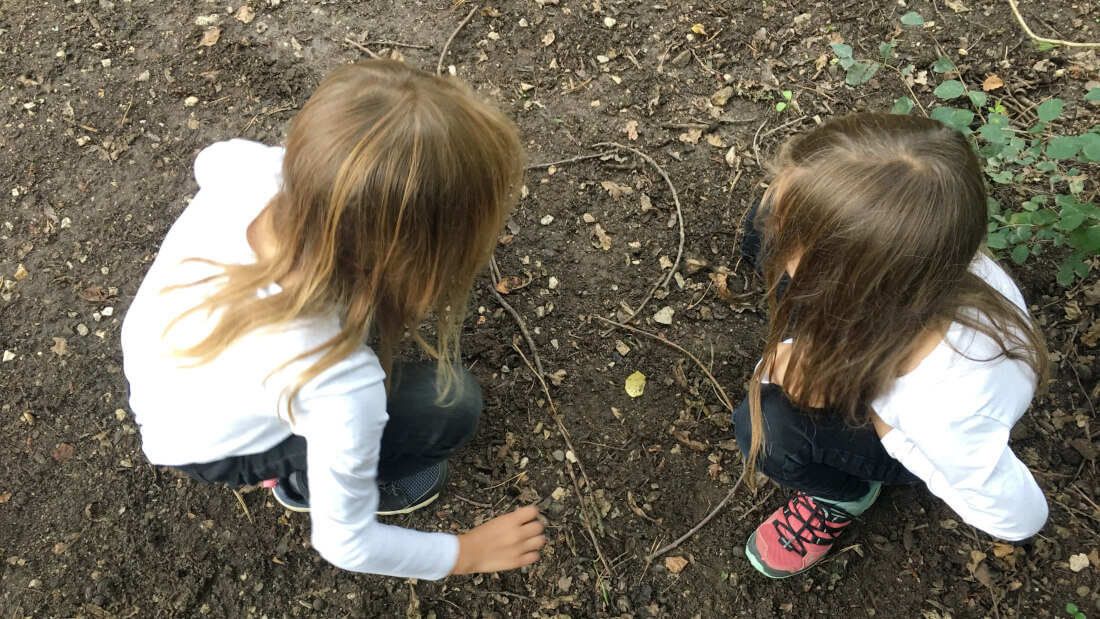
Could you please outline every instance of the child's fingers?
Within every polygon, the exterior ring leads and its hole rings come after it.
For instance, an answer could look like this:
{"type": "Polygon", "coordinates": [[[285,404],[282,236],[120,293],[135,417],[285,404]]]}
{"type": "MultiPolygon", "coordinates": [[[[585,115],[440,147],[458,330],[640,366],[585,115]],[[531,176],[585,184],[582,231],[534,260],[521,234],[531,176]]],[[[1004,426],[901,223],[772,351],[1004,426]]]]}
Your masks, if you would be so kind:
{"type": "Polygon", "coordinates": [[[533,564],[540,558],[540,553],[532,551],[521,555],[517,561],[517,567],[521,567],[533,564]]]}
{"type": "Polygon", "coordinates": [[[515,510],[510,514],[508,516],[515,519],[522,524],[536,519],[538,514],[538,508],[532,504],[528,506],[522,507],[515,510]]]}
{"type": "Polygon", "coordinates": [[[528,538],[536,536],[542,533],[544,529],[544,525],[537,520],[533,520],[526,523],[521,526],[519,531],[522,538],[528,538]]]}
{"type": "Polygon", "coordinates": [[[539,535],[524,541],[521,545],[521,549],[524,553],[537,550],[546,544],[546,537],[543,535],[539,535]]]}

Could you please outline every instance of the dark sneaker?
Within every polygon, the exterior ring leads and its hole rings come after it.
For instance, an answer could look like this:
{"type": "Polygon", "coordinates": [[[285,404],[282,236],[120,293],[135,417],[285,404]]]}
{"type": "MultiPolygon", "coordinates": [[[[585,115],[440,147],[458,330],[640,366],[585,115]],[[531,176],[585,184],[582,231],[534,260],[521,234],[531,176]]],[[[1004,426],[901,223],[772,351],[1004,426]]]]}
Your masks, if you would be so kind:
{"type": "Polygon", "coordinates": [[[272,485],[270,480],[264,482],[264,486],[271,487],[274,497],[282,506],[291,511],[298,512],[310,512],[308,487],[305,472],[295,471],[286,478],[278,480],[272,485]]]}
{"type": "Polygon", "coordinates": [[[377,512],[379,516],[406,514],[424,507],[436,500],[447,484],[449,477],[449,465],[446,460],[424,470],[396,481],[379,484],[380,502],[377,512]]]}
{"type": "Polygon", "coordinates": [[[846,509],[799,492],[787,505],[780,508],[764,521],[750,537],[746,545],[746,552],[751,564],[760,572],[771,578],[785,578],[807,570],[825,556],[845,528],[877,499],[882,484],[873,483],[867,495],[861,499],[845,505],[846,509]]]}

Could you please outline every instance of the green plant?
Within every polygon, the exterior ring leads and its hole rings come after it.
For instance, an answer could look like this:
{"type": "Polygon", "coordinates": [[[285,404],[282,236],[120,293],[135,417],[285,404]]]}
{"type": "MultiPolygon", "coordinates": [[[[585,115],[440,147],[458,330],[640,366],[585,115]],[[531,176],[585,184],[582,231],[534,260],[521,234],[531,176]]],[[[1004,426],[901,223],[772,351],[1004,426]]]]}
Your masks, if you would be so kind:
{"type": "Polygon", "coordinates": [[[1071,603],[1066,603],[1066,610],[1070,615],[1072,619],[1087,619],[1085,615],[1081,612],[1079,610],[1077,606],[1071,603]]]}
{"type": "Polygon", "coordinates": [[[792,100],[793,92],[790,90],[785,90],[780,93],[784,99],[776,104],[776,110],[780,112],[784,111],[790,104],[792,100]]]}
{"type": "MultiPolygon", "coordinates": [[[[943,54],[931,65],[932,73],[946,77],[933,90],[938,105],[930,107],[927,115],[969,136],[992,185],[1011,186],[1017,196],[1006,198],[1010,191],[990,191],[1005,201],[989,198],[988,247],[1020,264],[1050,248],[1063,248],[1056,281],[1067,287],[1088,274],[1091,262],[1100,252],[1100,208],[1097,204],[1100,152],[1100,123],[1080,133],[1071,133],[1065,123],[1060,123],[1066,102],[1058,98],[1047,99],[1034,108],[1035,122],[1022,125],[1023,112],[1012,117],[1002,101],[979,89],[970,89],[953,60],[943,54]]],[[[846,70],[846,83],[855,86],[866,83],[883,65],[896,72],[903,81],[914,73],[915,65],[890,62],[899,58],[896,39],[879,43],[880,63],[854,59],[850,44],[832,43],[836,63],[846,70]]],[[[890,112],[909,115],[918,103],[908,96],[897,99],[890,112]]],[[[914,26],[925,23],[919,14],[911,12],[902,16],[901,23],[914,26]]],[[[1083,99],[1089,102],[1100,101],[1100,88],[1092,88],[1083,99]]]]}

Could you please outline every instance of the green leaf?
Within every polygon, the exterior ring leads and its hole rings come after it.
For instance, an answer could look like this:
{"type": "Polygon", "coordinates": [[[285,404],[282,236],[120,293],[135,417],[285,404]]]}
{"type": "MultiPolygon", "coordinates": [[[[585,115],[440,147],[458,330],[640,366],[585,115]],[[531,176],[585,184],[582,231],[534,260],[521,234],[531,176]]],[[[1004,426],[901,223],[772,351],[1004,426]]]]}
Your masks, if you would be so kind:
{"type": "Polygon", "coordinates": [[[1065,287],[1071,286],[1076,278],[1072,265],[1067,265],[1068,259],[1059,266],[1059,268],[1056,279],[1059,284],[1065,287]]]}
{"type": "Polygon", "coordinates": [[[1054,98],[1042,102],[1038,106],[1036,111],[1040,121],[1049,122],[1058,118],[1062,113],[1064,106],[1063,100],[1054,98]]]}
{"type": "Polygon", "coordinates": [[[1080,142],[1076,136],[1060,136],[1052,140],[1047,144],[1046,155],[1052,159],[1059,160],[1067,159],[1075,156],[1080,151],[1080,142]]]}
{"type": "Polygon", "coordinates": [[[890,60],[896,57],[897,55],[894,50],[898,43],[895,39],[888,42],[881,42],[879,46],[879,53],[883,60],[890,60]]]}
{"type": "Polygon", "coordinates": [[[1058,220],[1058,216],[1057,213],[1049,209],[1044,209],[1030,213],[1028,217],[1030,224],[1036,226],[1046,226],[1058,220]]]}
{"type": "Polygon", "coordinates": [[[962,95],[966,91],[964,84],[957,80],[950,80],[942,83],[933,91],[938,98],[947,100],[956,98],[962,95]]]}
{"type": "Polygon", "coordinates": [[[1011,184],[1013,181],[1013,174],[1011,170],[1004,170],[990,175],[991,180],[999,184],[1011,184]]]}
{"type": "Polygon", "coordinates": [[[849,69],[846,74],[846,83],[853,86],[861,85],[867,82],[877,73],[882,66],[876,63],[868,63],[858,62],[849,69]]]}
{"type": "Polygon", "coordinates": [[[1005,237],[1006,233],[1003,231],[998,231],[989,234],[987,238],[987,246],[992,249],[999,250],[1004,250],[1007,246],[1007,241],[1005,237]]]}
{"type": "Polygon", "coordinates": [[[914,26],[923,25],[925,22],[924,18],[916,12],[910,11],[902,16],[900,20],[902,24],[914,26]]]}
{"type": "Polygon", "coordinates": [[[1086,163],[1100,161],[1100,142],[1092,143],[1085,145],[1082,149],[1082,154],[1086,163]]]}
{"type": "Polygon", "coordinates": [[[987,101],[987,97],[986,93],[982,92],[972,91],[968,95],[971,102],[975,107],[979,108],[984,107],[987,101]]]}
{"type": "Polygon", "coordinates": [[[1062,209],[1060,220],[1054,224],[1054,228],[1067,232],[1075,230],[1089,217],[1076,206],[1067,206],[1062,209]]]}
{"type": "Polygon", "coordinates": [[[1091,88],[1085,96],[1085,100],[1091,102],[1096,101],[1100,101],[1100,87],[1091,88]]]}
{"type": "Polygon", "coordinates": [[[1040,133],[1046,130],[1047,124],[1043,122],[1039,122],[1034,125],[1028,129],[1028,133],[1035,134],[1040,133]]]}
{"type": "Polygon", "coordinates": [[[848,58],[848,59],[852,58],[853,49],[850,45],[842,43],[832,43],[831,47],[835,55],[839,58],[843,59],[848,58]]]}
{"type": "Polygon", "coordinates": [[[1023,264],[1029,255],[1030,253],[1028,246],[1024,244],[1019,244],[1011,251],[1011,256],[1014,262],[1018,264],[1023,264]]]}
{"type": "Polygon", "coordinates": [[[910,113],[914,106],[914,102],[907,97],[900,97],[894,104],[891,110],[892,114],[906,115],[910,113]]]}
{"type": "Polygon", "coordinates": [[[954,129],[967,133],[969,130],[969,125],[973,121],[975,114],[969,110],[964,110],[948,107],[942,107],[931,110],[930,117],[941,122],[954,129]]]}
{"type": "Polygon", "coordinates": [[[1035,164],[1036,171],[1044,172],[1048,172],[1054,170],[1057,164],[1053,161],[1041,161],[1035,164]]]}
{"type": "Polygon", "coordinates": [[[1084,252],[1091,254],[1096,253],[1100,248],[1100,225],[1094,223],[1093,225],[1085,226],[1071,232],[1069,236],[1069,241],[1071,246],[1084,252]]]}
{"type": "Polygon", "coordinates": [[[956,70],[956,64],[949,58],[944,56],[940,56],[933,65],[932,68],[934,72],[942,74],[951,71],[956,70]]]}
{"type": "Polygon", "coordinates": [[[782,112],[788,106],[788,102],[778,102],[776,105],[776,110],[780,112],[782,112]]]}

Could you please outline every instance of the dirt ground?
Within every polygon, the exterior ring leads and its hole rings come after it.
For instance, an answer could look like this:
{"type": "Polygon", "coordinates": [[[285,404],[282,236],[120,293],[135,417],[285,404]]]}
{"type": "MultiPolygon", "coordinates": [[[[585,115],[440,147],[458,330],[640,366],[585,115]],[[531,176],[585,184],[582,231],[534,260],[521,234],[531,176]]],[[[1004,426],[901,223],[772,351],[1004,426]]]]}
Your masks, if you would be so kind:
{"type": "MultiPolygon", "coordinates": [[[[628,152],[529,171],[526,191],[496,253],[502,276],[515,278],[506,297],[529,326],[574,448],[569,450],[537,383],[517,350],[531,356],[515,323],[480,283],[467,323],[464,355],[485,386],[487,408],[476,440],[457,457],[450,494],[400,524],[427,530],[461,531],[524,502],[538,502],[550,523],[543,560],[522,572],[421,582],[357,575],[333,569],[308,548],[309,519],[278,509],[267,493],[200,485],[145,462],[127,404],[118,335],[122,317],[165,232],[196,190],[190,167],[199,148],[234,136],[278,144],[291,118],[327,71],[372,51],[434,70],[446,40],[474,5],[440,0],[351,1],[244,0],[73,0],[47,3],[10,0],[0,5],[0,277],[0,349],[0,617],[289,616],[392,617],[1068,617],[1066,603],[1100,616],[1100,516],[1093,406],[1100,367],[1080,336],[1095,321],[1100,292],[1092,278],[1067,290],[1054,284],[1054,263],[1032,261],[1013,271],[1046,328],[1055,363],[1052,387],[1013,433],[1013,445],[1047,492],[1052,518],[1039,536],[1019,548],[1001,546],[963,523],[922,487],[892,488],[828,559],[803,575],[779,582],[760,577],[742,556],[745,537],[786,495],[768,484],[755,496],[742,490],[699,533],[652,563],[645,555],[691,528],[725,496],[741,471],[727,409],[698,365],[671,347],[636,333],[610,332],[594,316],[623,319],[673,267],[681,240],[673,194],[655,167],[628,152]],[[643,396],[630,398],[624,383],[637,370],[648,378],[643,396]]],[[[533,164],[612,150],[595,144],[614,141],[643,150],[667,171],[683,208],[683,256],[675,277],[646,306],[637,325],[693,352],[737,403],[759,355],[764,324],[759,284],[736,256],[739,224],[766,179],[762,163],[789,134],[851,109],[886,109],[908,90],[898,75],[885,70],[860,88],[847,87],[837,66],[817,63],[841,39],[870,59],[891,36],[922,72],[945,50],[970,84],[996,72],[1015,104],[1025,107],[1053,95],[1065,98],[1069,126],[1095,123],[1081,96],[1098,75],[1095,50],[1035,50],[1002,2],[726,0],[658,4],[625,0],[500,0],[481,6],[455,38],[443,62],[518,121],[533,164]],[[925,17],[924,27],[900,27],[899,16],[912,9],[925,17]],[[776,111],[785,89],[793,103],[776,111]]],[[[1039,33],[1079,41],[1100,41],[1100,6],[1090,1],[1028,1],[1021,9],[1039,33]]],[[[929,106],[937,75],[913,85],[917,98],[929,106]]]]}

